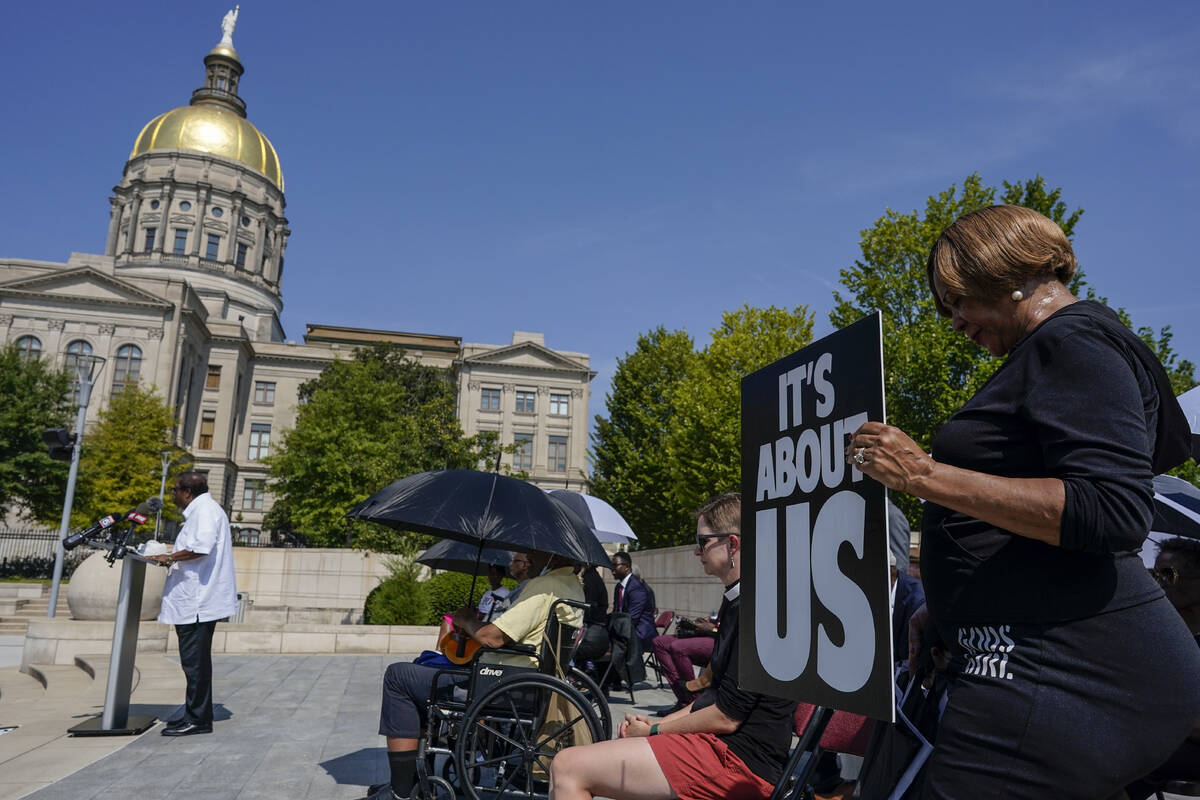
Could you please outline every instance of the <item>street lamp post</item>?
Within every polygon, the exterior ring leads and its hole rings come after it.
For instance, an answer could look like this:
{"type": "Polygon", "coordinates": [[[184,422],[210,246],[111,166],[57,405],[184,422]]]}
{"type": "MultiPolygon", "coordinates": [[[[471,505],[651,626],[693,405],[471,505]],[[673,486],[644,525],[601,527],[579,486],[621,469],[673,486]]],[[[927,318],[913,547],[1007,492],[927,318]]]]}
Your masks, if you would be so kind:
{"type": "Polygon", "coordinates": [[[74,369],[78,386],[78,405],[72,454],[60,526],[58,546],[56,552],[47,617],[51,619],[55,616],[65,556],[65,551],[62,543],[68,535],[71,514],[72,510],[87,408],[92,390],[105,362],[104,357],[73,353],[67,353],[67,364],[74,369]]]}
{"type": "MultiPolygon", "coordinates": [[[[170,465],[173,452],[169,450],[164,450],[160,452],[162,466],[159,498],[165,498],[165,486],[168,469],[170,465]]],[[[159,539],[162,512],[161,507],[156,513],[156,520],[154,534],[155,542],[159,539]]]]}

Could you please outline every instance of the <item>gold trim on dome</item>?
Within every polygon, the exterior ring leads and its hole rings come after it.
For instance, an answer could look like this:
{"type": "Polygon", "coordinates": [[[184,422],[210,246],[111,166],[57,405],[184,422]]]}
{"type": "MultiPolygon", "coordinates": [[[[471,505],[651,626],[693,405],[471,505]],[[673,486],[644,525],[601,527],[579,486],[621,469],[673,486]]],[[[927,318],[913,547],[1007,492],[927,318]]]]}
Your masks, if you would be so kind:
{"type": "Polygon", "coordinates": [[[284,182],[278,156],[270,142],[253,124],[234,113],[214,105],[200,104],[173,109],[150,121],[139,134],[130,155],[130,159],[150,151],[165,150],[181,150],[203,152],[237,161],[264,175],[283,191],[284,182]]]}

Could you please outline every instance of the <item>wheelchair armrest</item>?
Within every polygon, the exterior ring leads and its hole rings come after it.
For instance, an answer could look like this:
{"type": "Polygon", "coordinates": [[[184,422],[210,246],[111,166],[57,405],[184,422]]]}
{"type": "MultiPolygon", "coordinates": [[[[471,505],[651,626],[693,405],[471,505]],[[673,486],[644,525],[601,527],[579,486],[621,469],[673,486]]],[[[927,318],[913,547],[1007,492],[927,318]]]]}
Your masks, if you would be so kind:
{"type": "Polygon", "coordinates": [[[506,653],[524,655],[536,655],[537,651],[534,646],[515,643],[510,643],[499,647],[491,648],[480,647],[473,658],[477,661],[483,654],[498,653],[506,653]]]}

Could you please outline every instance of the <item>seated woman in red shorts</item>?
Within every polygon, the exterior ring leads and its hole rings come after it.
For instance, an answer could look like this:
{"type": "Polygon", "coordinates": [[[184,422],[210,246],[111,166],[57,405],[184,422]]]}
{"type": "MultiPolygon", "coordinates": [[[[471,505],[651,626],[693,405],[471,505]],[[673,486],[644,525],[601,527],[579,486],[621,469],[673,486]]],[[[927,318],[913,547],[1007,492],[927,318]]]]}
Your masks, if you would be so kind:
{"type": "Polygon", "coordinates": [[[725,494],[713,499],[698,511],[696,553],[706,573],[720,579],[726,588],[719,615],[719,633],[711,664],[713,683],[695,702],[652,725],[647,717],[628,715],[620,727],[618,739],[562,750],[551,763],[550,800],[588,800],[597,795],[620,800],[664,800],[677,797],[686,800],[766,800],[779,780],[791,741],[795,703],[737,688],[737,648],[740,581],[740,494],[725,494]]]}

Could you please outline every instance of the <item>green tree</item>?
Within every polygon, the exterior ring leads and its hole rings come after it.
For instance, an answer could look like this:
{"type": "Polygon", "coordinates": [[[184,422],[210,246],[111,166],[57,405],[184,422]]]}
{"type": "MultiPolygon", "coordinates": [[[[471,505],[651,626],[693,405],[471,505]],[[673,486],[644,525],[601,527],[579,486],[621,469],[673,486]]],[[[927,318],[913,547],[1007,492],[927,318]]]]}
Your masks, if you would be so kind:
{"type": "Polygon", "coordinates": [[[25,360],[13,342],[0,349],[0,515],[10,512],[22,512],[42,522],[57,521],[60,516],[68,466],[65,462],[51,460],[42,439],[43,429],[55,427],[74,427],[69,396],[70,379],[65,372],[57,371],[40,359],[25,360]]]}
{"type": "MultiPolygon", "coordinates": [[[[128,510],[150,497],[158,495],[161,481],[161,452],[172,451],[172,461],[184,452],[174,445],[174,414],[153,387],[129,386],[113,397],[93,428],[86,433],[83,442],[77,491],[73,507],[72,524],[76,526],[87,524],[106,514],[128,510]]],[[[163,513],[166,519],[179,519],[178,511],[167,501],[163,513]]],[[[168,484],[184,468],[175,465],[168,474],[168,484]]]]}
{"type": "Polygon", "coordinates": [[[465,436],[456,417],[456,381],[451,371],[420,364],[392,345],[359,349],[351,359],[334,361],[318,377],[301,385],[295,429],[284,431],[278,451],[267,459],[275,502],[264,526],[300,535],[312,545],[353,547],[413,555],[428,539],[397,533],[385,527],[347,520],[344,515],[354,505],[394,480],[422,471],[449,468],[469,468],[495,463],[499,448],[494,435],[465,436]]]}
{"type": "MultiPolygon", "coordinates": [[[[671,499],[677,509],[688,513],[719,492],[739,489],[741,472],[740,383],[743,377],[811,343],[813,316],[805,305],[789,310],[776,307],[756,308],[745,305],[740,310],[723,313],[721,325],[712,331],[711,341],[695,358],[688,361],[684,377],[675,385],[672,403],[675,412],[671,419],[666,444],[671,499]]],[[[672,532],[676,538],[671,544],[682,544],[690,538],[691,530],[686,528],[672,532]]]]}
{"type": "Polygon", "coordinates": [[[685,330],[668,331],[661,326],[638,337],[635,349],[618,361],[606,401],[607,417],[596,415],[592,443],[593,470],[590,491],[618,509],[637,534],[641,547],[658,547],[673,543],[690,525],[689,510],[681,507],[670,495],[671,475],[665,454],[668,429],[676,415],[676,388],[696,356],[691,336],[685,330]]]}

